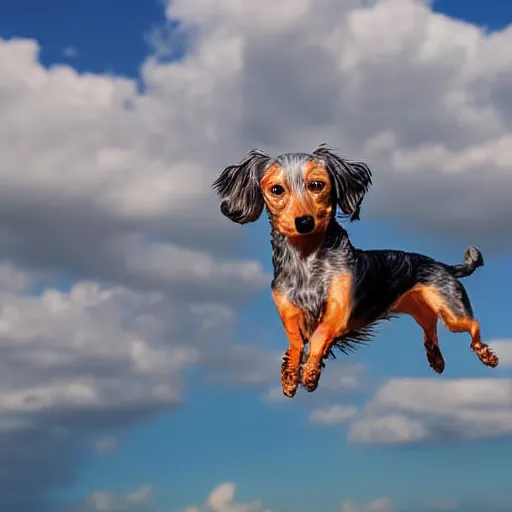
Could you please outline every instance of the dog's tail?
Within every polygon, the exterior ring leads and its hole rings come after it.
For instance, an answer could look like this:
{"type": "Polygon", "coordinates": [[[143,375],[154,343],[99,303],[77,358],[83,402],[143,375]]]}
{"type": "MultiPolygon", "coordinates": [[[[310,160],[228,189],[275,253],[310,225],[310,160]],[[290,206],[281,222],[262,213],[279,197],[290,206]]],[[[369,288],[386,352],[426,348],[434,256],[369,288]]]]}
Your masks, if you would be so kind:
{"type": "Polygon", "coordinates": [[[484,262],[482,254],[479,249],[474,246],[469,246],[465,251],[464,255],[464,259],[462,264],[454,265],[446,265],[447,270],[456,278],[463,278],[469,276],[479,267],[483,266],[484,262]]]}

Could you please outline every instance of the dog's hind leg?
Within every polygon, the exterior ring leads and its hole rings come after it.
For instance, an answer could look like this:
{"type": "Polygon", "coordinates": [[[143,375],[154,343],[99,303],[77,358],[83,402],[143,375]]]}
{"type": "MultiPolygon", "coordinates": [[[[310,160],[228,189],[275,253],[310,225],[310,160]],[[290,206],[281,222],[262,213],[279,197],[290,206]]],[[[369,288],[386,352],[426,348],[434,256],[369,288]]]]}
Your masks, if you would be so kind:
{"type": "MultiPolygon", "coordinates": [[[[484,365],[496,368],[500,360],[481,339],[479,322],[474,318],[472,308],[466,291],[460,282],[451,276],[447,276],[442,285],[436,284],[421,284],[417,285],[401,297],[394,306],[393,311],[411,314],[424,329],[427,352],[427,356],[432,366],[431,356],[435,362],[437,352],[439,348],[438,343],[436,348],[437,335],[432,338],[434,332],[432,320],[425,323],[426,316],[416,314],[420,305],[423,312],[430,310],[436,319],[440,316],[447,329],[453,333],[468,332],[472,339],[470,346],[484,365]],[[433,345],[430,357],[428,352],[433,345]]],[[[439,370],[433,367],[435,371],[439,370]]]]}
{"type": "Polygon", "coordinates": [[[431,323],[424,325],[420,324],[424,331],[424,345],[426,352],[427,359],[432,369],[439,374],[443,373],[445,366],[445,362],[439,344],[437,333],[437,317],[431,321],[431,323]]]}
{"type": "Polygon", "coordinates": [[[450,331],[455,333],[464,332],[468,332],[471,336],[472,340],[470,346],[484,365],[491,367],[496,367],[499,363],[499,359],[492,351],[489,346],[481,341],[481,335],[479,323],[476,319],[471,316],[463,315],[457,315],[447,304],[447,307],[441,309],[440,313],[444,324],[450,331]]]}
{"type": "Polygon", "coordinates": [[[438,316],[432,310],[428,309],[420,314],[415,313],[411,315],[422,328],[424,332],[424,345],[427,359],[431,368],[438,374],[444,373],[445,363],[439,344],[437,332],[437,326],[438,316]]]}
{"type": "Polygon", "coordinates": [[[436,309],[435,301],[429,301],[429,294],[425,293],[425,289],[421,287],[414,287],[403,295],[397,302],[392,311],[398,313],[402,313],[410,315],[424,331],[424,345],[428,362],[433,370],[440,374],[445,370],[445,362],[439,344],[437,333],[437,324],[439,315],[436,309]]]}
{"type": "Polygon", "coordinates": [[[440,301],[440,306],[439,311],[441,318],[447,329],[454,333],[467,332],[471,335],[472,340],[470,346],[484,365],[492,367],[496,367],[499,363],[499,359],[492,351],[489,346],[481,341],[481,335],[479,322],[474,317],[472,307],[467,293],[461,282],[456,279],[452,278],[452,280],[443,279],[443,286],[439,289],[439,293],[443,300],[440,301]]]}

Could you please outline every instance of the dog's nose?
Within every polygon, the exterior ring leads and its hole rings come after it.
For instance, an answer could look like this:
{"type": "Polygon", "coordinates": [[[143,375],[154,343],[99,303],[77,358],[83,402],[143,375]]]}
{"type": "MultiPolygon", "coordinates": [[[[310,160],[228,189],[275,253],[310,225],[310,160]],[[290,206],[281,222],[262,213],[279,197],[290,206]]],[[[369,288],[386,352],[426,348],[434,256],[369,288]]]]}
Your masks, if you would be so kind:
{"type": "Polygon", "coordinates": [[[314,219],[310,214],[305,216],[297,217],[295,220],[295,224],[297,231],[301,234],[305,234],[309,233],[313,230],[315,225],[314,219]]]}

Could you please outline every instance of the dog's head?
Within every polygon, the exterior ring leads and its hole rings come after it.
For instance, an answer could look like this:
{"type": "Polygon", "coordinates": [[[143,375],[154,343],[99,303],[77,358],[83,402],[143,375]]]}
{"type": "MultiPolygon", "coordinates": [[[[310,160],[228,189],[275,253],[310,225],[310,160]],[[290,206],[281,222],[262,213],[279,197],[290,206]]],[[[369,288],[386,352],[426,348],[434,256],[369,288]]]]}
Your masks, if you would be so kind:
{"type": "Polygon", "coordinates": [[[221,212],[233,221],[241,224],[257,221],[266,205],[273,226],[286,237],[301,237],[325,231],[338,206],[343,214],[351,220],[358,220],[361,202],[371,183],[371,171],[365,163],[345,160],[332,152],[326,146],[322,145],[311,154],[301,153],[293,153],[285,154],[273,159],[266,153],[258,150],[251,151],[239,164],[226,167],[214,183],[213,187],[221,198],[221,212]]]}

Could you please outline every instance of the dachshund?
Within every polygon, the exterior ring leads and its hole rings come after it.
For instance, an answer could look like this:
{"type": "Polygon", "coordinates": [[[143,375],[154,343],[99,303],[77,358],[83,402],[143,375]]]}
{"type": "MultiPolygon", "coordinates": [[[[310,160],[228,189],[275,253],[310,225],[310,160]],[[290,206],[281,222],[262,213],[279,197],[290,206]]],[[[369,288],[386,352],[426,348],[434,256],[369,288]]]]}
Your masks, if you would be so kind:
{"type": "Polygon", "coordinates": [[[240,163],[226,167],[211,186],[220,198],[220,212],[234,222],[241,224],[257,221],[265,207],[270,221],[274,274],[271,286],[272,296],[289,342],[281,367],[281,382],[284,395],[291,398],[295,395],[299,382],[310,393],[317,389],[325,358],[334,357],[333,347],[345,353],[375,336],[375,325],[403,313],[412,316],[422,329],[427,360],[434,371],[440,374],[444,371],[445,363],[438,341],[437,324],[439,317],[450,332],[468,332],[472,338],[470,346],[484,365],[496,368],[499,359],[481,339],[479,322],[475,319],[468,295],[459,279],[470,275],[484,264],[481,252],[474,246],[467,247],[462,264],[452,265],[439,262],[425,255],[397,250],[362,250],[353,246],[345,229],[337,222],[337,218],[347,218],[351,221],[358,220],[362,201],[372,183],[372,173],[367,163],[345,160],[322,143],[313,153],[289,153],[273,158],[261,150],[251,150],[240,163]]]}

